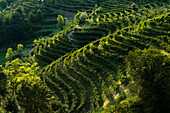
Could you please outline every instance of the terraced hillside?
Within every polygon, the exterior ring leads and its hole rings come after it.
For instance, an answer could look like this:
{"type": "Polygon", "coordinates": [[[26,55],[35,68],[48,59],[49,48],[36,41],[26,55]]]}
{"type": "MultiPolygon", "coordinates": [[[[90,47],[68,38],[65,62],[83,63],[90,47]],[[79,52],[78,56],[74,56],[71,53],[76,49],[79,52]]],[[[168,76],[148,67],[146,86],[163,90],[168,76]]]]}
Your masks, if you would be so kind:
{"type": "MultiPolygon", "coordinates": [[[[146,4],[141,7],[136,9],[132,7],[124,9],[125,10],[105,12],[105,10],[103,11],[98,11],[99,8],[96,8],[98,9],[92,11],[92,13],[89,13],[89,15],[88,22],[89,22],[91,26],[96,26],[108,28],[112,30],[113,33],[116,29],[122,29],[120,28],[126,27],[130,25],[137,24],[141,21],[143,21],[147,19],[152,18],[154,16],[156,16],[162,13],[168,12],[169,10],[169,6],[167,5],[160,5],[161,8],[157,8],[159,7],[158,4],[153,3],[151,4],[146,4]]],[[[133,5],[134,4],[130,5],[133,6],[133,5]]]]}
{"type": "Polygon", "coordinates": [[[37,41],[36,42],[36,46],[33,51],[33,59],[35,59],[40,65],[44,66],[48,64],[66,54],[73,51],[78,49],[93,41],[94,41],[108,35],[110,33],[114,33],[116,30],[121,29],[125,27],[133,25],[137,25],[139,22],[144,21],[153,17],[154,16],[159,16],[159,15],[164,13],[169,12],[169,6],[161,6],[160,10],[157,9],[158,5],[156,4],[150,4],[152,5],[146,4],[148,5],[145,5],[140,9],[136,11],[136,10],[131,9],[125,10],[121,12],[117,12],[111,13],[112,12],[102,13],[103,12],[98,13],[94,13],[95,9],[91,14],[90,13],[87,22],[90,25],[83,27],[73,25],[56,35],[52,38],[46,39],[41,39],[37,41]]]}
{"type": "Polygon", "coordinates": [[[71,28],[66,29],[58,34],[53,36],[53,38],[45,39],[41,39],[37,41],[36,46],[33,51],[34,55],[33,54],[34,60],[35,58],[37,62],[46,65],[57,59],[65,54],[80,48],[94,40],[99,39],[104,36],[108,35],[109,30],[101,28],[96,27],[84,28],[77,28],[74,26],[69,27],[71,28]]]}
{"type": "MultiPolygon", "coordinates": [[[[44,1],[24,2],[17,2],[12,7],[5,9],[9,11],[20,5],[23,5],[25,14],[29,19],[32,14],[34,35],[37,36],[43,36],[45,37],[34,40],[35,45],[33,49],[29,51],[29,56],[22,58],[22,47],[17,47],[17,51],[13,52],[15,53],[19,52],[20,58],[12,60],[12,49],[8,52],[7,56],[9,59],[4,66],[0,66],[0,81],[4,82],[0,85],[0,89],[4,91],[9,93],[4,95],[0,93],[0,112],[12,112],[59,113],[101,113],[141,113],[145,112],[152,113],[153,111],[160,112],[164,107],[169,113],[169,96],[170,94],[169,89],[170,51],[170,8],[169,1],[165,0],[107,0],[81,0],[42,0],[44,1]],[[162,61],[161,66],[157,65],[158,71],[163,71],[157,74],[157,69],[152,69],[157,62],[157,60],[151,61],[146,61],[151,58],[146,55],[148,59],[144,62],[140,59],[144,66],[138,69],[144,76],[148,75],[152,76],[142,79],[135,77],[140,80],[138,84],[130,73],[129,75],[129,69],[133,74],[135,70],[130,70],[126,63],[130,53],[134,55],[137,49],[139,52],[147,50],[149,48],[160,52],[161,57],[150,50],[152,56],[162,61]],[[59,13],[65,17],[74,17],[75,23],[68,26],[63,30],[56,34],[56,29],[55,25],[57,24],[56,18],[59,13]],[[149,93],[139,84],[145,80],[150,82],[144,86],[147,87],[147,85],[152,88],[149,93]],[[147,98],[142,105],[141,91],[147,98]],[[39,22],[35,21],[33,16],[37,16],[43,19],[39,22]],[[155,88],[158,94],[159,99],[154,95],[155,88]],[[149,67],[145,67],[145,64],[150,63],[149,67]],[[167,59],[165,59],[168,63],[164,62],[165,55],[167,59]],[[81,19],[80,23],[76,19],[81,19]],[[162,103],[166,103],[160,106],[158,106],[162,103]],[[51,37],[52,38],[46,38],[45,36],[51,37]],[[144,71],[148,69],[150,71],[144,71]],[[153,102],[152,100],[157,100],[153,102]],[[156,107],[151,105],[156,105],[156,107]]],[[[130,64],[133,68],[140,67],[140,63],[134,64],[132,59],[132,64],[130,64]]],[[[134,60],[140,58],[134,56],[134,60]]]]}
{"type": "Polygon", "coordinates": [[[63,56],[46,67],[45,67],[40,75],[43,79],[47,85],[60,99],[62,103],[68,105],[69,112],[78,112],[90,109],[92,109],[96,106],[103,106],[104,101],[105,103],[104,96],[108,97],[103,91],[105,87],[109,87],[111,82],[109,81],[118,81],[118,77],[117,72],[120,66],[124,71],[124,63],[125,57],[128,53],[128,52],[137,48],[143,49],[151,46],[165,51],[170,52],[170,37],[169,39],[170,34],[169,30],[170,24],[170,13],[168,12],[157,17],[146,20],[135,26],[126,27],[121,30],[102,38],[91,43],[70,54],[63,56]]]}

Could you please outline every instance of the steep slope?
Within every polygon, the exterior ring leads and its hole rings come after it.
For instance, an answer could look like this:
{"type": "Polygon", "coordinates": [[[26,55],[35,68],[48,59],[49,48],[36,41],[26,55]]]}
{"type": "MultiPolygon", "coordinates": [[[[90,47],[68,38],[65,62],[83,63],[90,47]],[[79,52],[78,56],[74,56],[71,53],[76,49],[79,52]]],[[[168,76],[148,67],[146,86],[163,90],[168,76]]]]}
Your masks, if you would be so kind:
{"type": "MultiPolygon", "coordinates": [[[[104,90],[105,88],[109,87],[118,81],[118,75],[117,71],[120,69],[124,70],[124,60],[129,51],[133,50],[137,48],[143,49],[152,46],[165,51],[170,52],[170,33],[169,29],[170,25],[170,14],[169,12],[156,17],[152,18],[142,22],[141,21],[139,25],[127,27],[114,33],[95,41],[72,53],[67,55],[63,56],[46,67],[43,70],[40,74],[46,84],[52,91],[56,92],[56,95],[60,98],[62,103],[67,104],[70,112],[82,112],[87,110],[92,109],[97,106],[101,106],[105,103],[105,98],[108,98],[111,103],[113,96],[108,95],[104,90]]],[[[119,90],[119,93],[123,92],[123,90],[119,90]]],[[[111,94],[115,92],[113,91],[111,94]]]]}

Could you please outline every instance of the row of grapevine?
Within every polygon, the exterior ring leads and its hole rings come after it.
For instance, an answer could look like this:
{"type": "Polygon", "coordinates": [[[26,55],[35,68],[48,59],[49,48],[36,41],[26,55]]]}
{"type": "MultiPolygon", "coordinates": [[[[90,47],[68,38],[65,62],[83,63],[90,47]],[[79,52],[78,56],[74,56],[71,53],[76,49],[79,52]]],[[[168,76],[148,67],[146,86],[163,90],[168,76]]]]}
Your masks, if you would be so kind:
{"type": "MultiPolygon", "coordinates": [[[[120,29],[126,26],[135,25],[139,23],[141,21],[143,21],[157,15],[165,13],[169,11],[168,8],[169,6],[164,7],[163,5],[161,9],[162,10],[157,10],[156,5],[155,3],[153,6],[149,5],[144,5],[146,6],[142,8],[137,11],[133,10],[133,9],[120,12],[110,13],[108,12],[94,15],[94,16],[98,16],[98,20],[99,22],[96,21],[90,22],[91,20],[90,18],[88,19],[91,24],[89,25],[92,27],[78,27],[74,26],[74,25],[69,28],[66,29],[59,33],[58,35],[48,39],[44,39],[44,43],[40,41],[41,44],[38,43],[34,49],[35,57],[36,61],[41,63],[42,64],[41,62],[46,62],[42,65],[44,66],[59,58],[59,57],[82,47],[87,44],[88,44],[93,41],[101,38],[107,35],[112,32],[112,33],[119,29],[120,29]],[[146,14],[147,11],[147,16],[142,14],[146,14]],[[151,14],[152,16],[148,15],[151,14]],[[154,12],[152,11],[155,10],[154,12]]],[[[89,17],[93,17],[91,13],[89,17]]],[[[133,42],[135,40],[132,40],[132,44],[133,42]]]]}
{"type": "Polygon", "coordinates": [[[137,10],[143,7],[144,5],[148,4],[155,5],[153,4],[163,5],[168,1],[166,0],[158,0],[160,1],[154,0],[155,1],[151,0],[153,1],[149,0],[150,1],[146,0],[109,0],[107,1],[103,1],[100,3],[100,7],[104,8],[103,9],[102,12],[106,13],[107,12],[118,12],[123,11],[128,9],[132,9],[137,10]]]}
{"type": "Polygon", "coordinates": [[[132,9],[126,9],[122,11],[118,12],[105,12],[95,13],[93,10],[93,12],[89,14],[88,22],[89,22],[91,26],[96,26],[101,27],[108,28],[113,32],[114,32],[118,29],[120,29],[124,27],[126,27],[130,25],[137,24],[141,21],[144,21],[157,15],[159,15],[165,13],[169,11],[169,5],[163,6],[162,5],[159,9],[157,4],[146,4],[148,5],[144,5],[142,8],[135,10],[131,8],[132,9]]]}
{"type": "MultiPolygon", "coordinates": [[[[54,77],[61,78],[60,82],[61,81],[67,82],[75,91],[78,98],[76,108],[78,108],[73,110],[74,113],[81,106],[81,110],[86,110],[95,108],[97,106],[102,106],[104,102],[103,98],[103,92],[100,87],[108,87],[112,84],[109,84],[110,75],[112,75],[112,79],[116,81],[118,80],[117,73],[117,69],[118,71],[120,65],[124,65],[125,56],[129,53],[128,52],[137,48],[143,49],[152,46],[169,52],[170,47],[169,44],[169,29],[165,28],[170,26],[170,13],[166,13],[156,17],[152,18],[140,23],[139,25],[127,27],[114,33],[102,38],[92,42],[91,43],[72,53],[64,56],[55,61],[51,64],[44,68],[45,71],[40,72],[40,76],[44,76],[44,80],[46,81],[48,77],[54,80],[53,76],[54,77]],[[153,29],[152,32],[157,31],[157,29],[161,30],[155,34],[157,35],[149,36],[144,33],[149,29],[147,28],[153,29]],[[164,40],[160,40],[161,37],[164,37],[164,40]]],[[[61,83],[56,81],[56,85],[61,83]]],[[[62,86],[63,90],[66,89],[62,86]]],[[[56,91],[56,90],[50,89],[56,91]]]]}
{"type": "Polygon", "coordinates": [[[34,49],[33,53],[36,53],[32,55],[38,63],[43,61],[46,64],[48,64],[66,54],[70,52],[75,50],[76,49],[80,48],[87,44],[88,44],[92,41],[99,39],[104,36],[108,35],[109,31],[106,29],[94,27],[92,28],[86,28],[78,27],[78,28],[74,26],[70,26],[70,27],[62,31],[56,35],[52,38],[46,39],[41,39],[36,42],[36,46],[34,49]]]}

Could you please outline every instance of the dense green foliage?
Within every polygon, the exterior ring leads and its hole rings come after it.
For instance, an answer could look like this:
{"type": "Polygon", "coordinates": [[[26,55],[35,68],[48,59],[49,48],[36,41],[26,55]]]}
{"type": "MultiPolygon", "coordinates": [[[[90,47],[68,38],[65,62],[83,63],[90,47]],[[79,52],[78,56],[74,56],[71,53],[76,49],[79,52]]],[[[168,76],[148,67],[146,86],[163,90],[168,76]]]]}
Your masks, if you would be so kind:
{"type": "Polygon", "coordinates": [[[0,0],[0,10],[2,10],[6,8],[8,4],[6,0],[0,0]]]}
{"type": "MultiPolygon", "coordinates": [[[[79,10],[83,11],[84,10],[91,9],[94,5],[96,3],[87,3],[87,4],[83,9],[83,3],[79,2],[64,2],[63,4],[59,1],[54,0],[55,2],[56,3],[52,3],[49,1],[43,1],[37,0],[39,1],[29,0],[17,0],[19,1],[13,0],[15,1],[7,1],[10,4],[8,8],[6,4],[5,6],[3,1],[2,5],[2,8],[5,10],[0,11],[0,48],[10,45],[14,43],[19,42],[20,43],[33,37],[36,38],[42,36],[52,36],[55,34],[56,30],[56,26],[57,22],[61,23],[56,19],[58,15],[63,15],[64,18],[68,17],[72,19],[77,12],[79,10]],[[76,4],[77,7],[72,7],[76,4]],[[66,8],[65,9],[66,6],[70,6],[66,8]]],[[[62,22],[62,27],[66,24],[64,21],[64,25],[62,22]]],[[[6,0],[1,0],[6,2],[6,0]]],[[[60,27],[61,29],[61,24],[60,27]]]]}
{"type": "Polygon", "coordinates": [[[20,41],[25,40],[31,37],[32,27],[32,26],[29,20],[25,17],[25,12],[24,14],[22,6],[18,6],[15,10],[8,12],[0,12],[0,30],[1,28],[0,35],[0,48],[4,46],[4,45],[11,44],[17,41],[17,42],[20,41]]]}
{"type": "Polygon", "coordinates": [[[12,4],[0,13],[0,27],[4,30],[0,30],[0,44],[6,42],[10,39],[12,41],[22,41],[33,36],[47,36],[52,38],[43,38],[35,39],[32,47],[29,53],[25,53],[23,44],[17,44],[17,50],[8,49],[6,55],[6,63],[0,67],[0,112],[29,113],[71,113],[136,113],[153,113],[170,112],[169,106],[170,100],[170,50],[170,8],[169,1],[165,0],[107,0],[84,0],[80,1],[76,0],[53,0],[35,1],[29,0],[26,2],[22,0],[12,4]],[[70,24],[66,17],[75,18],[70,24]],[[55,34],[53,31],[58,29],[63,30],[55,34]],[[10,35],[9,31],[12,31],[10,35]]]}
{"type": "Polygon", "coordinates": [[[133,52],[131,52],[127,58],[127,74],[129,74],[133,79],[135,83],[134,89],[132,88],[133,93],[137,93],[141,99],[140,103],[142,107],[143,108],[141,112],[150,113],[159,113],[162,111],[166,112],[170,111],[170,107],[169,109],[170,103],[170,99],[167,97],[170,97],[170,92],[169,94],[170,88],[170,80],[169,76],[170,72],[170,66],[169,68],[170,62],[170,56],[164,55],[160,50],[152,49],[146,50],[146,49],[142,51],[140,50],[136,50],[133,52]]]}

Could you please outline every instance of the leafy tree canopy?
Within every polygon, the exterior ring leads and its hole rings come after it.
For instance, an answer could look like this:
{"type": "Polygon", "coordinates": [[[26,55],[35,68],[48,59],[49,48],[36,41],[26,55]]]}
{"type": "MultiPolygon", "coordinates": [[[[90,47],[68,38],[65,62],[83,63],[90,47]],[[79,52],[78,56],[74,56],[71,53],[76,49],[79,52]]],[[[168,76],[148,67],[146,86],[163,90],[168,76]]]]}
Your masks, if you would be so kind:
{"type": "Polygon", "coordinates": [[[149,49],[140,50],[138,49],[133,52],[130,52],[126,59],[127,65],[127,74],[129,74],[133,79],[137,89],[133,89],[132,87],[132,91],[137,91],[134,93],[137,93],[141,99],[141,106],[143,106],[145,108],[143,112],[157,113],[163,111],[169,110],[170,103],[170,99],[168,97],[170,96],[170,92],[166,92],[170,90],[170,55],[168,54],[164,54],[159,50],[153,48],[149,48],[149,49]]]}

